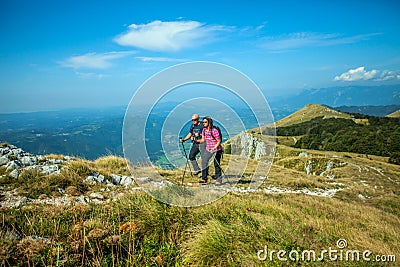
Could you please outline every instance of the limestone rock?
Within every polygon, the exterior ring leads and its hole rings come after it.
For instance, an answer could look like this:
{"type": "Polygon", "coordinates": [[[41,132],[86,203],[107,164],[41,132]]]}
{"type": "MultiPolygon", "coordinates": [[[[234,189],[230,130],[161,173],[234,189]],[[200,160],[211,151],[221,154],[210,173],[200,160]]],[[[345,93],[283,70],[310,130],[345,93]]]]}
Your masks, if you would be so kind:
{"type": "Polygon", "coordinates": [[[18,169],[14,169],[13,172],[12,170],[10,174],[9,174],[12,178],[17,179],[19,177],[19,173],[18,169]]]}
{"type": "Polygon", "coordinates": [[[21,167],[22,165],[22,163],[21,162],[17,160],[12,160],[14,161],[9,161],[11,162],[7,163],[6,167],[6,171],[9,172],[10,172],[21,167]]]}
{"type": "Polygon", "coordinates": [[[90,198],[102,200],[104,199],[104,196],[99,193],[92,193],[88,196],[90,196],[90,198]]]}
{"type": "Polygon", "coordinates": [[[0,154],[1,156],[6,155],[8,155],[10,152],[11,151],[9,147],[0,147],[0,154]]]}
{"type": "Polygon", "coordinates": [[[36,157],[30,156],[23,156],[21,159],[21,161],[22,165],[27,166],[31,166],[36,164],[38,160],[37,159],[36,157]]]}
{"type": "Polygon", "coordinates": [[[82,196],[77,197],[76,200],[77,203],[86,203],[90,202],[90,199],[87,197],[82,195],[82,196]]]}
{"type": "Polygon", "coordinates": [[[73,157],[69,156],[64,156],[64,160],[66,161],[70,161],[73,160],[73,157]]]}
{"type": "Polygon", "coordinates": [[[50,165],[48,166],[44,166],[40,167],[40,170],[44,173],[48,175],[59,171],[59,169],[58,165],[50,165]]]}
{"type": "MultiPolygon", "coordinates": [[[[6,165],[9,161],[8,157],[6,156],[1,156],[0,158],[0,166],[6,165]]],[[[1,152],[0,154],[1,155],[1,152]]]]}
{"type": "Polygon", "coordinates": [[[105,176],[100,174],[100,175],[97,176],[97,181],[101,183],[106,183],[107,179],[105,176]]]}
{"type": "Polygon", "coordinates": [[[14,207],[19,208],[25,205],[31,201],[26,197],[23,197],[14,203],[14,207]]]}
{"type": "Polygon", "coordinates": [[[14,148],[16,149],[12,149],[12,154],[15,156],[21,156],[25,153],[24,152],[21,148],[14,148]]]}
{"type": "Polygon", "coordinates": [[[232,141],[232,148],[235,150],[240,150],[238,151],[232,151],[233,154],[238,154],[241,156],[249,158],[259,159],[264,156],[268,154],[267,147],[265,143],[259,138],[254,136],[250,133],[243,131],[238,135],[238,137],[233,140],[232,141]]]}
{"type": "Polygon", "coordinates": [[[256,147],[255,152],[254,159],[257,159],[256,160],[261,158],[261,157],[266,155],[267,154],[266,151],[266,146],[264,142],[259,142],[257,139],[256,142],[256,147]]]}
{"type": "Polygon", "coordinates": [[[312,166],[312,161],[310,160],[305,164],[305,168],[307,175],[311,174],[312,166]]]}
{"type": "Polygon", "coordinates": [[[10,160],[9,160],[7,156],[1,156],[0,159],[0,166],[6,165],[10,160]]]}
{"type": "Polygon", "coordinates": [[[119,185],[122,179],[122,177],[118,175],[114,174],[111,174],[112,183],[116,185],[119,185]]]}
{"type": "Polygon", "coordinates": [[[64,163],[64,161],[60,159],[48,159],[47,162],[51,164],[60,164],[64,163]]]}
{"type": "Polygon", "coordinates": [[[103,175],[96,172],[95,172],[91,174],[93,175],[86,176],[88,177],[83,181],[85,182],[94,183],[94,184],[98,183],[102,183],[104,184],[109,183],[108,178],[103,175]]]}
{"type": "Polygon", "coordinates": [[[121,185],[127,188],[128,187],[132,185],[133,181],[133,179],[131,177],[127,176],[123,176],[120,182],[121,185]]]}

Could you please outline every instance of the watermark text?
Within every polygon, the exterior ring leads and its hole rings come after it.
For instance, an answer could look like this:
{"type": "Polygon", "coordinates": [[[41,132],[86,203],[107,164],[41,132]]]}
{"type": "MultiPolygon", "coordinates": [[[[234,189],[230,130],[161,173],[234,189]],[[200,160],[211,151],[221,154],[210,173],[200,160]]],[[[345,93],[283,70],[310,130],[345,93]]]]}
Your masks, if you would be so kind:
{"type": "Polygon", "coordinates": [[[372,251],[368,250],[363,251],[346,249],[347,245],[347,241],[344,239],[339,239],[337,243],[335,248],[330,247],[327,249],[323,249],[319,251],[311,249],[302,251],[294,250],[289,251],[285,250],[269,250],[266,244],[263,249],[258,250],[257,254],[257,258],[261,261],[265,261],[267,260],[272,261],[276,260],[281,261],[292,261],[296,262],[303,261],[350,261],[383,262],[396,262],[396,255],[373,255],[372,251]]]}

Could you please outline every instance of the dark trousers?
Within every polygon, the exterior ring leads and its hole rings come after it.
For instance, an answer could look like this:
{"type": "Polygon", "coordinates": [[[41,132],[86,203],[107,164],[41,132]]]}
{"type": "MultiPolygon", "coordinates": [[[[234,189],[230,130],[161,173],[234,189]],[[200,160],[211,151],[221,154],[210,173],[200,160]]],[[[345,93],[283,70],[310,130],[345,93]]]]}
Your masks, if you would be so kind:
{"type": "Polygon", "coordinates": [[[208,172],[208,165],[211,158],[215,155],[214,160],[215,175],[215,179],[219,182],[222,182],[222,172],[220,164],[220,162],[222,154],[222,150],[215,152],[214,153],[206,151],[203,152],[201,156],[202,156],[202,180],[207,180],[208,172]]]}
{"type": "Polygon", "coordinates": [[[200,148],[198,143],[193,143],[190,150],[189,155],[189,159],[193,167],[194,172],[196,172],[200,171],[200,169],[197,162],[196,157],[200,152],[200,148]]]}

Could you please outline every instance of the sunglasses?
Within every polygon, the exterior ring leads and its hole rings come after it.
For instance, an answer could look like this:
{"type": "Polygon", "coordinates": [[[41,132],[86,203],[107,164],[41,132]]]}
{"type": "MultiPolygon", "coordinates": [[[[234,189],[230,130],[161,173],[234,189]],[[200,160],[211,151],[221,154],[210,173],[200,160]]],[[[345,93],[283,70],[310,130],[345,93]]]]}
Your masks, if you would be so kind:
{"type": "Polygon", "coordinates": [[[196,119],[192,119],[192,121],[198,121],[199,119],[197,117],[196,119]]]}
{"type": "Polygon", "coordinates": [[[203,121],[203,123],[208,123],[208,121],[203,121]]]}

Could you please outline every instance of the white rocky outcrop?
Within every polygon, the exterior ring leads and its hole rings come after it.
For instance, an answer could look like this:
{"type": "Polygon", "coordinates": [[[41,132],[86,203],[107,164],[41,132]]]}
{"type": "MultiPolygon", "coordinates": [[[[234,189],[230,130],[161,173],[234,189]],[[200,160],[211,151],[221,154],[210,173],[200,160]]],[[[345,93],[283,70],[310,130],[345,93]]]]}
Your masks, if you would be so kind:
{"type": "Polygon", "coordinates": [[[54,173],[59,173],[60,169],[58,165],[48,165],[46,166],[41,166],[40,169],[42,172],[48,175],[54,173]]]}
{"type": "Polygon", "coordinates": [[[38,161],[38,158],[33,156],[23,156],[20,160],[23,166],[29,166],[36,165],[38,161]]]}
{"type": "Polygon", "coordinates": [[[106,184],[110,187],[115,186],[123,186],[126,188],[130,187],[133,183],[134,179],[130,176],[120,176],[116,174],[111,174],[109,178],[101,174],[94,172],[90,175],[86,178],[83,182],[95,184],[99,183],[106,184]]]}
{"type": "MultiPolygon", "coordinates": [[[[4,168],[5,172],[0,177],[0,179],[6,176],[17,179],[23,171],[33,170],[37,170],[43,173],[44,175],[59,174],[62,168],[67,168],[64,164],[69,161],[75,160],[75,158],[69,156],[65,156],[61,159],[48,158],[42,155],[34,155],[12,145],[4,144],[0,148],[0,167],[4,168]]],[[[4,196],[4,200],[0,204],[1,207],[13,207],[18,208],[29,203],[41,203],[55,205],[65,205],[74,202],[79,203],[100,202],[108,200],[100,193],[92,192],[89,196],[81,195],[75,196],[68,194],[67,190],[63,188],[58,188],[58,192],[64,196],[58,197],[54,197],[42,199],[30,199],[25,197],[19,196],[16,192],[4,190],[4,187],[0,187],[0,193],[4,196]]],[[[103,184],[107,186],[107,190],[115,186],[119,186],[127,188],[131,187],[134,183],[133,177],[129,176],[121,176],[116,174],[112,174],[108,177],[102,174],[95,172],[85,178],[83,182],[94,184],[103,184]]]]}
{"type": "Polygon", "coordinates": [[[9,162],[9,160],[7,156],[1,156],[0,159],[0,166],[5,165],[9,162]]]}
{"type": "Polygon", "coordinates": [[[68,156],[64,157],[64,159],[46,159],[46,157],[42,155],[34,155],[23,150],[13,145],[3,145],[3,147],[0,147],[0,167],[5,167],[7,174],[13,178],[17,178],[22,171],[27,170],[35,169],[40,171],[47,175],[54,173],[59,173],[60,169],[59,163],[60,164],[74,159],[68,156]]]}
{"type": "Polygon", "coordinates": [[[254,136],[250,133],[248,132],[242,131],[236,138],[232,139],[232,150],[233,148],[232,154],[238,154],[241,156],[249,158],[259,159],[264,156],[268,154],[267,147],[267,145],[259,138],[254,136]],[[239,150],[240,151],[235,151],[235,150],[239,150]]]}

